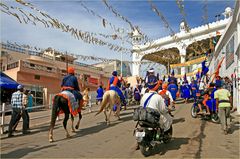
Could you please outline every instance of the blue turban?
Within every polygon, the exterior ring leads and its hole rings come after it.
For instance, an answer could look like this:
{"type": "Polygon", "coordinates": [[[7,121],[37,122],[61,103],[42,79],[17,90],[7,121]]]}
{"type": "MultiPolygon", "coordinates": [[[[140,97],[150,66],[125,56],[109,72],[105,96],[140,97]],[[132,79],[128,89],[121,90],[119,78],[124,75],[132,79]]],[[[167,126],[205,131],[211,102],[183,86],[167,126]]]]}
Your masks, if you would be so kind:
{"type": "Polygon", "coordinates": [[[222,86],[222,81],[220,80],[216,80],[216,85],[215,83],[216,87],[217,88],[223,87],[222,86]]]}
{"type": "Polygon", "coordinates": [[[118,72],[117,74],[117,71],[113,71],[112,74],[113,76],[117,76],[118,72]]]}
{"type": "Polygon", "coordinates": [[[156,76],[152,75],[148,76],[147,88],[148,87],[150,89],[152,89],[157,85],[158,81],[156,76]]]}

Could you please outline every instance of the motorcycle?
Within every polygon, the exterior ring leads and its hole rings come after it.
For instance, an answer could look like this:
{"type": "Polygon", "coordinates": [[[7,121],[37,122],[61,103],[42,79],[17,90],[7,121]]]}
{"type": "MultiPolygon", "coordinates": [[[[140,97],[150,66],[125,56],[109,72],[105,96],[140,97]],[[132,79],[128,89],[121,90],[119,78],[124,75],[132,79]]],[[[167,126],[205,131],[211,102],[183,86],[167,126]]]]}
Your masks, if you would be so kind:
{"type": "Polygon", "coordinates": [[[143,121],[138,121],[137,125],[141,126],[139,127],[136,126],[136,127],[134,132],[141,152],[145,157],[151,155],[155,147],[159,144],[163,142],[163,143],[167,143],[171,140],[173,131],[173,129],[171,125],[170,129],[165,132],[163,131],[165,130],[161,129],[159,124],[152,125],[143,121]]]}
{"type": "Polygon", "coordinates": [[[199,116],[198,113],[200,110],[198,106],[198,104],[200,104],[203,112],[204,113],[200,115],[202,119],[206,120],[210,120],[215,123],[219,123],[220,120],[216,110],[216,103],[214,99],[208,100],[207,103],[208,106],[210,111],[210,114],[206,114],[207,110],[205,106],[204,106],[202,102],[203,100],[204,99],[200,96],[198,96],[196,100],[193,104],[191,108],[191,115],[193,118],[197,118],[199,116]]]}

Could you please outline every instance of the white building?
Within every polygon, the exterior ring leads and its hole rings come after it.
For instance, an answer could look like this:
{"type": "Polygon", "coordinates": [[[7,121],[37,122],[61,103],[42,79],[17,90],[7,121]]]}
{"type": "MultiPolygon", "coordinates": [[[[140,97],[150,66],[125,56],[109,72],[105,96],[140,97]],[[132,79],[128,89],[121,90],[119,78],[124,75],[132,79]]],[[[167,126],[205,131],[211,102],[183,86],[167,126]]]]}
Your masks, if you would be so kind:
{"type": "MultiPolygon", "coordinates": [[[[175,64],[179,64],[177,72],[181,72],[181,78],[186,72],[188,77],[192,75],[192,71],[198,70],[196,69],[202,65],[196,66],[198,63],[194,66],[181,66],[181,64],[185,64],[190,61],[199,58],[203,57],[210,47],[211,39],[215,37],[219,37],[222,34],[229,22],[230,17],[226,15],[225,19],[219,20],[218,21],[192,28],[188,31],[185,28],[183,23],[180,24],[180,31],[172,36],[171,35],[155,40],[151,42],[148,42],[142,45],[136,42],[133,46],[133,50],[132,61],[136,63],[132,63],[133,76],[139,76],[141,61],[143,60],[147,60],[162,64],[167,68],[171,65],[175,64]],[[197,49],[199,45],[201,49],[197,49]]],[[[138,37],[137,32],[136,35],[133,35],[133,41],[134,37],[138,37]]]]}
{"type": "Polygon", "coordinates": [[[224,58],[223,62],[221,66],[219,75],[223,77],[226,76],[233,80],[234,87],[233,94],[233,100],[234,104],[237,108],[238,113],[240,114],[240,61],[240,11],[239,9],[240,5],[240,1],[237,0],[235,5],[235,9],[233,12],[230,8],[226,8],[225,12],[225,16],[230,18],[230,20],[220,39],[219,40],[217,45],[216,45],[214,54],[210,62],[210,68],[209,66],[210,73],[211,75],[215,71],[219,62],[220,61],[224,58]]]}
{"type": "MultiPolygon", "coordinates": [[[[120,76],[121,72],[121,61],[119,60],[115,60],[117,61],[107,62],[103,62],[95,64],[93,64],[93,66],[102,68],[105,72],[109,72],[110,74],[114,71],[117,71],[120,76]]],[[[123,61],[122,64],[122,76],[125,77],[131,76],[131,73],[129,63],[123,61]]]]}

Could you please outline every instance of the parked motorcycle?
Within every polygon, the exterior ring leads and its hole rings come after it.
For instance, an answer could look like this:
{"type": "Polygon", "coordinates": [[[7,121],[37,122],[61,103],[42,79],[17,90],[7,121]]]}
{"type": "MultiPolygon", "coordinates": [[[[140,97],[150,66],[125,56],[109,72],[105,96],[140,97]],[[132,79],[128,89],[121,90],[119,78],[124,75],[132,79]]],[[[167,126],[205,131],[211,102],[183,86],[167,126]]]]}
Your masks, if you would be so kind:
{"type": "Polygon", "coordinates": [[[165,130],[161,129],[159,124],[152,125],[143,121],[139,121],[137,125],[139,125],[139,127],[136,126],[135,131],[135,135],[140,148],[141,153],[146,157],[152,154],[153,151],[156,146],[161,143],[168,143],[171,139],[173,130],[172,125],[169,130],[165,132],[163,131],[165,130]]]}
{"type": "Polygon", "coordinates": [[[217,123],[219,123],[220,120],[217,113],[216,108],[216,104],[214,99],[209,100],[207,103],[208,106],[210,111],[210,114],[205,114],[207,113],[207,109],[206,108],[203,104],[203,102],[202,104],[203,98],[199,96],[193,104],[191,108],[191,115],[193,118],[197,118],[199,116],[203,119],[208,120],[212,120],[212,122],[217,123]],[[198,114],[200,110],[198,106],[198,104],[200,104],[203,112],[203,114],[199,115],[198,114]]]}

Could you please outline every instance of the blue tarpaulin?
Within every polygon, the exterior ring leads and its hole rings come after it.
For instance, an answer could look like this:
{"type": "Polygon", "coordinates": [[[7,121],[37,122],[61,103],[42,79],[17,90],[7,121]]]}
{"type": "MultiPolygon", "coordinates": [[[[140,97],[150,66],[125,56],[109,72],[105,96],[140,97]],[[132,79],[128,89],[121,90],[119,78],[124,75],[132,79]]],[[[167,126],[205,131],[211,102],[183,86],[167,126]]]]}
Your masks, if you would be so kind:
{"type": "Polygon", "coordinates": [[[2,72],[0,72],[1,73],[0,76],[0,85],[1,89],[17,89],[17,87],[19,84],[11,78],[2,72]]]}

